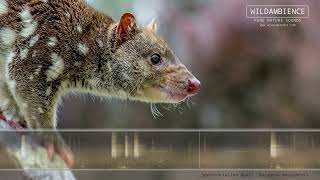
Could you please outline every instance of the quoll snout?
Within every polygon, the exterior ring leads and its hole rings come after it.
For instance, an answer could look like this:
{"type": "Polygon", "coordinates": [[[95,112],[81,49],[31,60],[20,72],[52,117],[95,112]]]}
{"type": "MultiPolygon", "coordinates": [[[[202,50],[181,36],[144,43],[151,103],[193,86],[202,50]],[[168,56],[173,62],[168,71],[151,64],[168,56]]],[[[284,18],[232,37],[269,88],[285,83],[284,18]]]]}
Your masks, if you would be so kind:
{"type": "Polygon", "coordinates": [[[188,79],[187,82],[187,92],[191,95],[195,94],[199,92],[201,88],[201,83],[198,79],[194,78],[190,79],[188,79]]]}

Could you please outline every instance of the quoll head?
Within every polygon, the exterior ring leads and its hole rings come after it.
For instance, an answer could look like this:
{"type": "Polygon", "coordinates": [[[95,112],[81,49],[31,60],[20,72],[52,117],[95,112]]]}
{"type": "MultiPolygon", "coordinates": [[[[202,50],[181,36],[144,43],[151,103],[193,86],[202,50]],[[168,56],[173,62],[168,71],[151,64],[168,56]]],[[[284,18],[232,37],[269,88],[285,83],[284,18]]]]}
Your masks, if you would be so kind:
{"type": "Polygon", "coordinates": [[[118,79],[119,84],[118,85],[122,87],[122,91],[126,94],[127,98],[146,102],[159,103],[178,103],[195,94],[200,90],[200,81],[194,77],[190,71],[179,60],[165,41],[156,34],[157,26],[154,20],[146,27],[137,26],[134,15],[127,13],[122,16],[122,17],[116,28],[115,33],[116,39],[115,43],[116,49],[113,56],[116,61],[123,61],[117,77],[122,77],[118,79]]]}

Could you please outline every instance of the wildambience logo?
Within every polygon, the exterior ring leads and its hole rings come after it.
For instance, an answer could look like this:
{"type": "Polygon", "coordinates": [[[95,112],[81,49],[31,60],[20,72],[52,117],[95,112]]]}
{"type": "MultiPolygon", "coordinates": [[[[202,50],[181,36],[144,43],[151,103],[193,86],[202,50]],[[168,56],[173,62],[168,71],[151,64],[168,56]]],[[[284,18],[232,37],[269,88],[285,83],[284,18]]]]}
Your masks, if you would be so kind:
{"type": "Polygon", "coordinates": [[[295,26],[302,21],[303,18],[309,18],[310,16],[310,12],[309,5],[247,5],[246,8],[246,17],[249,19],[253,19],[254,23],[259,23],[260,27],[269,26],[293,27],[295,26]]]}

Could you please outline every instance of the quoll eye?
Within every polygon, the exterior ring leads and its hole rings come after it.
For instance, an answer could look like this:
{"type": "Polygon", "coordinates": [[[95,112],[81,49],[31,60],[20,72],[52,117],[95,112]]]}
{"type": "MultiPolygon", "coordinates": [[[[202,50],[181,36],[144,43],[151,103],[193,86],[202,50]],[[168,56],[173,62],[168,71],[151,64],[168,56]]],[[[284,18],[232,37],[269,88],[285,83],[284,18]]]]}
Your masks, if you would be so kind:
{"type": "Polygon", "coordinates": [[[160,55],[158,54],[153,54],[151,57],[151,62],[155,65],[156,65],[160,64],[162,60],[160,55]]]}

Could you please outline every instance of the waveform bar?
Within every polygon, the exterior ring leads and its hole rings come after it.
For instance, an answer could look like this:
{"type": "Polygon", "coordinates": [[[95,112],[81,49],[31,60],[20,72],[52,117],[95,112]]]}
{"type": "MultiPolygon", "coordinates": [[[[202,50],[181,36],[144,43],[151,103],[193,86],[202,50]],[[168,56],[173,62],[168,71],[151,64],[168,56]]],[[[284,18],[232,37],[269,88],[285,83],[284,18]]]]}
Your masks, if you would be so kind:
{"type": "MultiPolygon", "coordinates": [[[[44,146],[39,149],[43,137],[51,137],[54,143],[58,132],[73,153],[75,158],[75,164],[71,167],[76,170],[178,170],[208,170],[245,169],[249,170],[256,169],[266,169],[270,170],[289,169],[320,169],[320,131],[234,131],[160,131],[111,131],[107,130],[91,131],[65,131],[60,132],[54,131],[27,131],[23,132],[5,131],[0,132],[0,140],[2,147],[0,150],[0,169],[4,170],[13,169],[19,169],[11,158],[12,154],[28,163],[38,162],[42,160],[39,154],[47,152],[44,146]]],[[[50,167],[48,169],[60,169],[63,167],[50,167]]],[[[48,167],[40,167],[38,169],[47,169],[48,167]]],[[[59,158],[58,153],[53,158],[59,158]]]]}

